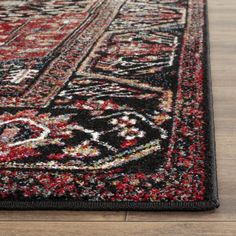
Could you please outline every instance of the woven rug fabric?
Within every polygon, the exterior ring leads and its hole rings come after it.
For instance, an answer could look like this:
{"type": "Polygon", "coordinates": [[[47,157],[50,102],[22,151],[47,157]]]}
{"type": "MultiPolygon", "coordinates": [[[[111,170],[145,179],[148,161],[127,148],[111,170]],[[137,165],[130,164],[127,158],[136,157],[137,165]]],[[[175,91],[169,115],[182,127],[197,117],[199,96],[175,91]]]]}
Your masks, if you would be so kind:
{"type": "Polygon", "coordinates": [[[171,210],[204,210],[218,207],[216,179],[214,137],[208,55],[209,51],[207,31],[206,0],[42,0],[23,0],[19,1],[1,0],[0,5],[0,209],[60,209],[171,210]]]}

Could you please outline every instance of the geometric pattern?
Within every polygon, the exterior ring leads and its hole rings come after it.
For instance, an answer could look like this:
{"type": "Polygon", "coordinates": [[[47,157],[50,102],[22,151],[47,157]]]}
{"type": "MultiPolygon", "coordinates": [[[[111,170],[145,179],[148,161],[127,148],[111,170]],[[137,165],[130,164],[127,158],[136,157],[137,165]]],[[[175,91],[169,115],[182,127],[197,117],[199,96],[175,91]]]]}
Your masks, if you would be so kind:
{"type": "MultiPolygon", "coordinates": [[[[168,0],[160,1],[148,1],[142,0],[138,1],[134,0],[128,0],[124,6],[121,9],[109,28],[111,30],[131,30],[135,29],[155,27],[157,28],[184,24],[186,15],[186,9],[181,6],[181,4],[179,8],[177,5],[171,4],[174,1],[166,1],[168,0]]],[[[184,2],[181,3],[184,4],[184,2]]]]}
{"type": "Polygon", "coordinates": [[[177,44],[178,44],[178,38],[174,35],[170,33],[166,33],[158,32],[158,30],[144,30],[146,31],[117,33],[110,33],[102,39],[103,43],[101,43],[97,49],[93,52],[93,56],[87,60],[86,66],[84,70],[89,73],[91,72],[106,75],[122,76],[130,78],[136,78],[140,76],[146,76],[150,74],[154,74],[166,67],[172,66],[175,57],[177,44]]]}
{"type": "Polygon", "coordinates": [[[204,0],[85,0],[81,1],[67,0],[58,1],[54,0],[43,1],[29,0],[17,1],[1,0],[0,5],[0,189],[0,200],[54,200],[91,202],[187,202],[207,200],[206,175],[205,163],[207,146],[206,137],[207,124],[206,119],[204,82],[205,70],[204,59],[206,54],[204,46],[204,0]]]}
{"type": "Polygon", "coordinates": [[[115,166],[119,166],[132,160],[136,160],[142,157],[160,149],[160,139],[166,139],[167,137],[165,130],[155,126],[152,121],[137,113],[125,111],[121,112],[106,112],[102,115],[98,116],[91,116],[89,120],[87,114],[82,112],[63,114],[57,114],[51,117],[49,113],[39,113],[34,110],[25,110],[15,114],[5,113],[1,116],[1,124],[0,122],[1,134],[0,139],[2,147],[1,162],[1,167],[8,168],[21,168],[26,169],[30,168],[39,169],[86,170],[107,169],[115,166]],[[117,135],[116,143],[112,138],[117,135]],[[49,147],[54,151],[48,150],[49,147]]]}
{"type": "Polygon", "coordinates": [[[82,76],[73,77],[63,89],[55,98],[51,106],[59,108],[61,107],[66,108],[75,108],[83,110],[100,110],[101,112],[105,110],[134,110],[145,111],[149,110],[158,112],[158,110],[162,110],[165,112],[170,112],[171,109],[172,93],[170,90],[166,90],[159,88],[154,92],[149,92],[138,88],[132,87],[107,80],[90,77],[82,76]]]}

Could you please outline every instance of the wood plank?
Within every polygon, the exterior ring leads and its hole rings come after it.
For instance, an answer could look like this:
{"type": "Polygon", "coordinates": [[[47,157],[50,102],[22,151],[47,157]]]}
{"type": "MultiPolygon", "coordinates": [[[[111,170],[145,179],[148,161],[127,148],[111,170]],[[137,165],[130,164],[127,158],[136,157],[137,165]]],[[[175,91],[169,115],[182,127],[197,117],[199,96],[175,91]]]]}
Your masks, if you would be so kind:
{"type": "Polygon", "coordinates": [[[51,236],[76,236],[74,235],[89,236],[93,235],[96,236],[153,236],[200,236],[204,235],[211,236],[236,236],[236,223],[220,223],[216,222],[208,223],[187,223],[165,222],[159,223],[147,222],[142,224],[133,222],[134,223],[128,222],[112,223],[104,222],[100,223],[96,222],[90,223],[86,222],[78,222],[74,223],[70,222],[63,223],[51,222],[20,222],[14,223],[14,228],[11,222],[2,222],[0,225],[0,236],[40,236],[44,235],[51,236]]]}
{"type": "Polygon", "coordinates": [[[110,222],[125,221],[126,213],[127,212],[121,211],[0,211],[0,221],[56,221],[60,222],[65,221],[67,222],[72,221],[72,222],[77,221],[103,221],[110,222]]]}

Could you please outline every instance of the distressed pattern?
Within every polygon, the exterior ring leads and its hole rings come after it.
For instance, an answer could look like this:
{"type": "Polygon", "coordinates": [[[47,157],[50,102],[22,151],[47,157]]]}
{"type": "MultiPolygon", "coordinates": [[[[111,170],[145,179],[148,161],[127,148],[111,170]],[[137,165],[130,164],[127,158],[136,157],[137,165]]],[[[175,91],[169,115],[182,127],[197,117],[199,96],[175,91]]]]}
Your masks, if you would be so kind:
{"type": "Polygon", "coordinates": [[[207,167],[210,145],[207,131],[208,127],[207,92],[203,83],[207,82],[205,36],[204,0],[64,0],[60,1],[52,0],[37,1],[33,0],[16,1],[2,0],[0,4],[0,150],[0,200],[58,200],[88,202],[196,202],[209,200],[210,192],[207,179],[210,174],[207,167]]]}

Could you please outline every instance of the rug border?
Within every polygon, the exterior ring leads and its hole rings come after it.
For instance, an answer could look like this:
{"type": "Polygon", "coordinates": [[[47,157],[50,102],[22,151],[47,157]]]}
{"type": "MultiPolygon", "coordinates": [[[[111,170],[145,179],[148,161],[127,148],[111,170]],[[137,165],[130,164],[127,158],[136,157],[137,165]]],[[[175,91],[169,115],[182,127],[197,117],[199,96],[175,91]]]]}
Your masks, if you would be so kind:
{"type": "Polygon", "coordinates": [[[207,180],[210,191],[208,201],[182,202],[175,201],[167,202],[97,202],[93,201],[89,202],[72,200],[64,201],[60,200],[56,200],[12,201],[0,201],[0,210],[86,210],[90,211],[97,210],[104,210],[102,211],[114,210],[118,211],[123,210],[135,211],[139,210],[146,211],[195,211],[212,210],[219,207],[217,172],[216,158],[215,137],[214,112],[213,103],[212,82],[211,75],[210,52],[210,43],[208,11],[208,1],[205,1],[204,12],[204,45],[207,64],[205,65],[204,72],[207,80],[207,84],[205,89],[207,92],[207,98],[208,116],[209,146],[209,160],[207,161],[210,166],[208,170],[209,172],[209,176],[207,180]]]}

